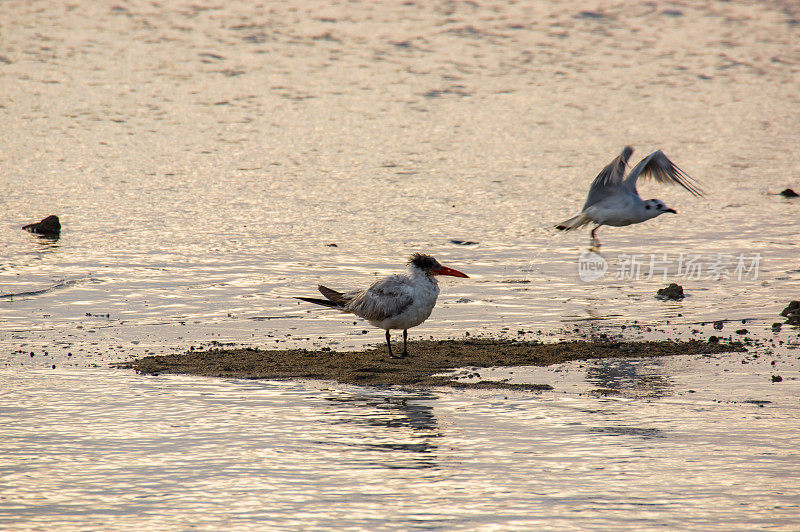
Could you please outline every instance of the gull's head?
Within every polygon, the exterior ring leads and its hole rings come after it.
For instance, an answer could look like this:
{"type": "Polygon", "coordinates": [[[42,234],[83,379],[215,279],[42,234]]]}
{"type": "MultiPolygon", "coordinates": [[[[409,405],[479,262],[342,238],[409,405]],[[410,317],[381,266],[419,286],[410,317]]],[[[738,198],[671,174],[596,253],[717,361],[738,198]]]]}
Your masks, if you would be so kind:
{"type": "Polygon", "coordinates": [[[443,266],[433,257],[427,254],[415,253],[410,258],[408,263],[412,271],[417,271],[431,277],[439,275],[446,275],[450,276],[468,278],[467,275],[457,270],[443,266]]]}
{"type": "Polygon", "coordinates": [[[664,213],[669,213],[678,214],[675,210],[666,206],[664,202],[658,199],[649,199],[644,202],[644,207],[646,215],[650,218],[652,218],[664,213]]]}

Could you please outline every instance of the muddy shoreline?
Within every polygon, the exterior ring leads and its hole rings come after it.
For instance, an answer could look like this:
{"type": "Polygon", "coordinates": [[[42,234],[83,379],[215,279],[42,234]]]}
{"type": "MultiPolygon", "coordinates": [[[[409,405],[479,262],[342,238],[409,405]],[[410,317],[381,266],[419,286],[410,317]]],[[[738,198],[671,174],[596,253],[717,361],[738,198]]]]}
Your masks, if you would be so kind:
{"type": "Polygon", "coordinates": [[[263,350],[248,348],[206,350],[167,355],[152,355],[116,364],[115,367],[132,369],[141,374],[158,375],[163,373],[246,379],[306,379],[329,380],[347,384],[379,386],[387,385],[450,386],[454,387],[519,389],[538,390],[551,388],[546,385],[518,384],[490,381],[464,383],[439,374],[462,367],[545,366],[571,361],[618,357],[658,357],[675,355],[708,354],[745,351],[744,344],[737,342],[673,341],[586,341],[578,340],[549,343],[491,339],[465,339],[461,340],[432,340],[409,342],[410,357],[402,359],[389,359],[384,347],[358,351],[305,350],[263,350]]]}

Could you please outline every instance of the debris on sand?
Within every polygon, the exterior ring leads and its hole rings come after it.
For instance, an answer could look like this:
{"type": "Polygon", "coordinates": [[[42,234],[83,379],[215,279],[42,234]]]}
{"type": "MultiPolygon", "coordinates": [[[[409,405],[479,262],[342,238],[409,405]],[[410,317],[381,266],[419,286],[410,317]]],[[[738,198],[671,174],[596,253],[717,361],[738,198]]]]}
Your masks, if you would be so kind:
{"type": "Polygon", "coordinates": [[[781,316],[787,317],[787,324],[800,325],[800,301],[795,300],[790,302],[788,306],[781,312],[781,316]]]}
{"type": "Polygon", "coordinates": [[[682,286],[675,283],[671,283],[668,287],[664,288],[658,290],[656,297],[666,300],[680,300],[685,297],[684,292],[682,286]]]}
{"type": "Polygon", "coordinates": [[[718,321],[714,321],[712,325],[715,330],[722,330],[724,326],[724,321],[722,320],[716,320],[718,321]]]}
{"type": "Polygon", "coordinates": [[[464,240],[454,239],[450,239],[450,243],[457,245],[466,246],[477,245],[480,243],[476,241],[464,240]]]}
{"type": "Polygon", "coordinates": [[[741,342],[665,341],[565,341],[550,343],[492,339],[466,339],[462,340],[432,340],[409,342],[410,357],[390,360],[384,348],[341,352],[326,350],[260,350],[251,348],[196,350],[180,354],[147,356],[114,365],[149,375],[165,373],[198,375],[229,378],[262,379],[306,379],[329,380],[358,385],[400,385],[445,386],[464,388],[547,389],[541,385],[516,385],[486,380],[464,382],[443,374],[451,370],[467,367],[543,366],[571,361],[615,357],[653,357],[675,355],[724,353],[745,350],[741,342]]]}
{"type": "Polygon", "coordinates": [[[772,375],[771,380],[773,383],[778,382],[782,382],[783,378],[779,375],[772,375]]]}
{"type": "Polygon", "coordinates": [[[787,188],[778,194],[786,198],[793,198],[800,197],[800,194],[799,194],[790,188],[787,188]]]}
{"type": "Polygon", "coordinates": [[[32,233],[52,236],[60,234],[61,226],[59,219],[56,215],[50,215],[43,219],[39,222],[23,226],[22,229],[23,229],[32,233]]]}

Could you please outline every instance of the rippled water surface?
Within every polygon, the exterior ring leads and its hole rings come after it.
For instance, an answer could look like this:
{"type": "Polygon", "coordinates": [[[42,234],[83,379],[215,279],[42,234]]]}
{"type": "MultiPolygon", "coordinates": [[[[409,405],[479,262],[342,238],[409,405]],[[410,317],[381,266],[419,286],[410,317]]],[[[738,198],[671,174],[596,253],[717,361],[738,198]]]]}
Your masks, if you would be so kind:
{"type": "Polygon", "coordinates": [[[655,363],[603,361],[586,366],[589,383],[604,375],[603,385],[632,392],[630,396],[605,397],[574,393],[574,383],[563,382],[562,372],[584,373],[577,366],[538,370],[537,378],[554,381],[555,391],[539,395],[513,393],[380,390],[306,383],[225,381],[175,377],[142,377],[111,371],[2,372],[4,432],[0,465],[4,477],[0,521],[4,528],[63,529],[287,529],[446,530],[563,528],[568,529],[796,529],[798,518],[797,385],[791,398],[748,372],[725,377],[713,362],[678,359],[655,363]],[[711,375],[717,384],[711,391],[704,383],[711,375]]]}
{"type": "Polygon", "coordinates": [[[642,5],[490,2],[62,3],[13,1],[0,4],[0,328],[0,469],[0,523],[4,528],[229,529],[257,528],[446,529],[596,528],[797,529],[797,328],[771,329],[785,303],[800,296],[800,202],[776,195],[787,186],[800,191],[799,12],[794,2],[649,2],[642,5]],[[556,390],[537,395],[350,388],[316,383],[259,383],[170,377],[145,378],[106,368],[113,362],[144,353],[172,352],[215,342],[261,347],[355,347],[381,342],[381,334],[362,323],[298,303],[291,296],[313,294],[317,283],[354,288],[400,268],[412,251],[426,251],[472,278],[445,281],[436,310],[411,337],[506,336],[543,339],[589,334],[662,337],[736,336],[741,327],[762,345],[743,357],[586,365],[502,373],[498,377],[553,384],[556,390]],[[579,256],[588,244],[588,233],[558,234],[550,227],[578,211],[592,177],[628,143],[636,148],[633,162],[659,148],[702,184],[705,199],[656,183],[640,183],[642,196],[660,198],[680,213],[632,227],[600,229],[608,272],[590,283],[578,276],[579,256]],[[19,229],[50,214],[58,214],[64,227],[59,239],[38,238],[19,229]],[[673,280],[689,295],[681,303],[656,300],[654,292],[673,280]],[[678,268],[693,257],[698,267],[691,276],[678,268]]]}

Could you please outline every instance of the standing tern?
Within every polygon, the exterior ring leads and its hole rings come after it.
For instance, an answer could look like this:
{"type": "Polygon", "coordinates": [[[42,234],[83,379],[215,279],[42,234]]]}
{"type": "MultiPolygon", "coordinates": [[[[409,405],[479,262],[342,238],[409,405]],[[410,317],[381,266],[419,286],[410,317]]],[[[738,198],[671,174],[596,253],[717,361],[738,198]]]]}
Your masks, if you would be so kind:
{"type": "Polygon", "coordinates": [[[435,276],[450,276],[468,278],[466,274],[454,269],[443,266],[431,255],[416,253],[409,258],[407,272],[388,276],[378,280],[366,289],[342,293],[319,284],[318,289],[326,299],[303,297],[296,298],[304,301],[333,308],[362,317],[374,326],[384,329],[390,358],[401,358],[407,356],[407,330],[424,322],[430,315],[436,302],[440,289],[435,276]],[[389,332],[393,329],[403,329],[403,353],[401,357],[395,357],[392,352],[389,332]]]}
{"type": "Polygon", "coordinates": [[[585,203],[581,212],[577,215],[556,225],[557,229],[567,231],[576,229],[591,222],[597,224],[591,231],[591,250],[599,250],[600,244],[595,232],[603,225],[625,226],[646,221],[665,213],[678,214],[675,210],[666,206],[660,199],[641,200],[636,187],[639,177],[652,178],[661,183],[678,184],[697,197],[702,197],[701,191],[694,180],[668,159],[661,150],[657,150],[640,161],[625,179],[624,175],[627,163],[634,150],[627,145],[614,160],[602,170],[592,183],[585,203]]]}

